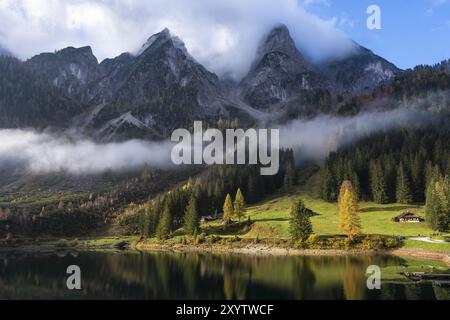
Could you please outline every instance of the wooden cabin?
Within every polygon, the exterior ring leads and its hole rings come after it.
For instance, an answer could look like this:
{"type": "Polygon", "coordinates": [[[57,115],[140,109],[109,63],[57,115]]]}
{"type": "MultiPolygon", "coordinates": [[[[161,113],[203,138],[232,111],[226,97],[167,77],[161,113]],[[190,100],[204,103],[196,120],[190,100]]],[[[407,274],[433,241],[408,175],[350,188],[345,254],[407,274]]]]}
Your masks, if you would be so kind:
{"type": "Polygon", "coordinates": [[[397,216],[392,219],[394,222],[403,223],[420,223],[425,221],[424,219],[420,217],[416,214],[411,212],[405,212],[397,216]]]}

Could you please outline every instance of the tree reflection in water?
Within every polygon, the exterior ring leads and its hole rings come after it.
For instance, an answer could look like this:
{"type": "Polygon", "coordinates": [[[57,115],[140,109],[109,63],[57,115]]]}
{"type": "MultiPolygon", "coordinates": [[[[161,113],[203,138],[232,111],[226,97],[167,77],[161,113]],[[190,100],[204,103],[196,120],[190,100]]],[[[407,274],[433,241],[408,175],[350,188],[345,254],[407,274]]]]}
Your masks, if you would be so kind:
{"type": "Polygon", "coordinates": [[[161,252],[149,253],[134,251],[124,252],[66,252],[57,254],[37,255],[14,253],[0,254],[0,299],[7,299],[149,299],[337,299],[421,299],[448,298],[447,291],[425,284],[418,286],[405,284],[383,283],[382,290],[370,291],[366,288],[366,270],[369,265],[375,264],[381,267],[403,265],[406,261],[395,257],[349,256],[317,257],[263,257],[239,255],[223,255],[161,252]],[[66,267],[74,264],[80,266],[82,273],[82,291],[69,291],[66,287],[66,267]]]}

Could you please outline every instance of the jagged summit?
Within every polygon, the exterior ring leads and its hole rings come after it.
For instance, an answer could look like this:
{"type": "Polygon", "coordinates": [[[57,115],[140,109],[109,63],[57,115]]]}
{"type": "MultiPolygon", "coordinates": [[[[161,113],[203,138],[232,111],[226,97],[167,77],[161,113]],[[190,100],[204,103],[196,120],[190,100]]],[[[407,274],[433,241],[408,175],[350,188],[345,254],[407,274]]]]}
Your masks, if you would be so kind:
{"type": "Polygon", "coordinates": [[[149,51],[166,44],[169,44],[169,46],[181,50],[185,55],[193,60],[193,59],[188,52],[184,43],[179,37],[172,35],[169,29],[165,27],[162,31],[151,36],[136,54],[136,56],[140,56],[149,51]]]}
{"type": "MultiPolygon", "coordinates": [[[[34,82],[61,99],[53,98],[48,102],[43,98],[51,95],[35,90],[23,89],[31,94],[38,93],[26,101],[37,106],[35,114],[49,114],[63,110],[69,110],[66,116],[59,114],[57,120],[47,123],[65,127],[68,122],[86,134],[102,140],[165,137],[172,128],[188,126],[195,120],[210,120],[235,117],[248,121],[267,119],[273,116],[293,117],[330,110],[338,95],[355,95],[366,92],[393,78],[399,71],[396,67],[367,49],[356,45],[357,52],[345,58],[316,65],[301,53],[286,25],[280,24],[272,28],[261,41],[249,71],[240,83],[230,83],[220,79],[190,56],[182,40],[172,34],[167,28],[149,37],[138,53],[124,53],[114,58],[106,59],[99,64],[90,46],[78,48],[70,47],[51,53],[40,54],[24,62],[16,61],[17,73],[26,74],[25,78],[36,77],[34,82]],[[59,101],[57,105],[51,101],[59,101]]],[[[5,119],[3,123],[31,124],[28,113],[22,112],[17,116],[11,110],[11,116],[5,119]]],[[[0,76],[8,83],[14,82],[15,74],[3,72],[0,76]]],[[[14,95],[0,95],[0,101],[9,101],[14,95]]],[[[36,124],[42,119],[36,116],[36,124]]],[[[5,60],[5,68],[9,62],[5,60]]]]}
{"type": "Polygon", "coordinates": [[[101,75],[97,58],[94,55],[91,46],[85,46],[80,48],[68,47],[53,53],[43,53],[31,58],[26,63],[30,65],[46,79],[49,85],[56,87],[66,94],[71,97],[76,97],[84,102],[88,99],[86,92],[88,85],[97,80],[101,75]]]}
{"type": "Polygon", "coordinates": [[[281,52],[295,56],[300,54],[296,47],[295,43],[291,36],[289,29],[284,25],[278,25],[269,32],[265,39],[260,46],[258,52],[259,55],[263,55],[272,52],[281,52]]]}
{"type": "Polygon", "coordinates": [[[146,42],[137,53],[136,55],[138,56],[143,54],[146,50],[153,46],[155,43],[169,40],[171,37],[170,31],[167,27],[160,32],[150,36],[146,42]]]}
{"type": "Polygon", "coordinates": [[[299,95],[303,91],[308,91],[317,87],[321,87],[319,81],[311,69],[308,63],[297,48],[286,25],[278,25],[270,31],[261,43],[249,73],[243,80],[241,84],[242,91],[241,95],[244,100],[251,105],[259,109],[266,109],[275,104],[283,104],[287,103],[299,95]]]}

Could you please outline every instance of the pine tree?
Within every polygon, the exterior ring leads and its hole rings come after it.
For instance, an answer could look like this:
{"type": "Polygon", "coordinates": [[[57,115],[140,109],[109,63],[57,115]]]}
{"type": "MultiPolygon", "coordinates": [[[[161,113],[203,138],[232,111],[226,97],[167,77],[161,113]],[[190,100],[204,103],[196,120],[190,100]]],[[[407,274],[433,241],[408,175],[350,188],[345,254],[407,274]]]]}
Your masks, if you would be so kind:
{"type": "Polygon", "coordinates": [[[234,212],[233,203],[230,194],[227,194],[224,204],[223,209],[224,212],[223,219],[224,224],[227,225],[231,223],[231,218],[234,212]]]}
{"type": "Polygon", "coordinates": [[[145,239],[148,238],[149,234],[149,223],[148,208],[139,210],[139,228],[140,236],[145,239]]]}
{"type": "Polygon", "coordinates": [[[373,161],[370,165],[370,178],[373,201],[380,204],[384,204],[388,202],[387,188],[385,179],[385,175],[383,172],[381,165],[379,161],[373,161]]]}
{"type": "Polygon", "coordinates": [[[414,201],[413,200],[410,181],[407,173],[405,168],[404,168],[403,164],[400,164],[397,174],[396,195],[397,202],[403,204],[410,204],[414,201]]]}
{"type": "Polygon", "coordinates": [[[157,228],[157,235],[158,239],[163,240],[164,240],[168,239],[172,230],[172,222],[173,224],[172,218],[173,220],[172,215],[170,209],[168,205],[165,205],[163,213],[161,219],[157,228]]]}
{"type": "Polygon", "coordinates": [[[188,234],[192,235],[198,230],[199,226],[199,217],[197,203],[197,199],[195,195],[193,194],[190,198],[188,205],[186,208],[185,215],[185,229],[187,233],[188,234]]]}
{"type": "Polygon", "coordinates": [[[335,201],[336,199],[334,187],[335,183],[333,179],[333,175],[329,166],[327,164],[323,169],[321,174],[322,178],[322,199],[329,202],[335,201]]]}
{"type": "Polygon", "coordinates": [[[295,171],[291,163],[288,163],[286,169],[286,171],[284,177],[284,187],[287,188],[294,186],[295,182],[295,171]]]}
{"type": "Polygon", "coordinates": [[[295,202],[291,209],[289,225],[290,235],[291,235],[291,239],[295,241],[299,240],[304,241],[308,239],[313,233],[312,223],[311,223],[308,210],[302,201],[298,200],[299,201],[295,202]]]}
{"type": "Polygon", "coordinates": [[[392,155],[388,155],[383,163],[385,176],[386,186],[388,201],[390,203],[396,202],[396,166],[393,159],[392,155]]]}
{"type": "Polygon", "coordinates": [[[361,233],[361,222],[359,214],[358,200],[357,195],[347,180],[341,188],[341,192],[339,196],[340,202],[339,201],[340,224],[342,230],[348,237],[353,238],[361,233]]]}
{"type": "Polygon", "coordinates": [[[443,232],[447,232],[450,222],[450,181],[449,177],[445,177],[445,178],[441,176],[433,180],[430,184],[427,189],[426,200],[426,217],[428,222],[430,226],[433,230],[437,230],[443,232]]]}
{"type": "Polygon", "coordinates": [[[242,193],[240,188],[238,188],[234,203],[234,214],[237,218],[240,223],[242,217],[244,216],[245,210],[245,199],[242,193]]]}
{"type": "Polygon", "coordinates": [[[422,158],[418,155],[417,154],[411,164],[411,174],[413,194],[413,197],[416,202],[423,202],[424,200],[424,191],[425,187],[424,180],[425,180],[424,175],[424,166],[422,158]]]}

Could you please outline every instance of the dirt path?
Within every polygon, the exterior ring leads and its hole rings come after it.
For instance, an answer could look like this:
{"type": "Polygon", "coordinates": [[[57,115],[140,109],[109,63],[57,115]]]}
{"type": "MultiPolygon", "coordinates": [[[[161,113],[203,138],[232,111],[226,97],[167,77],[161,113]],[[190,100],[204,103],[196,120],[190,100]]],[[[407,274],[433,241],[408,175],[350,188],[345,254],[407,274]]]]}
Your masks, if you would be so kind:
{"type": "Polygon", "coordinates": [[[390,254],[391,254],[402,257],[408,257],[422,259],[427,259],[431,260],[442,261],[450,265],[450,253],[446,253],[437,251],[432,251],[421,249],[411,249],[402,248],[391,251],[390,254]]]}
{"type": "Polygon", "coordinates": [[[428,243],[440,244],[444,243],[448,243],[447,241],[441,240],[431,239],[428,237],[410,237],[407,239],[411,240],[420,241],[428,243]]]}

